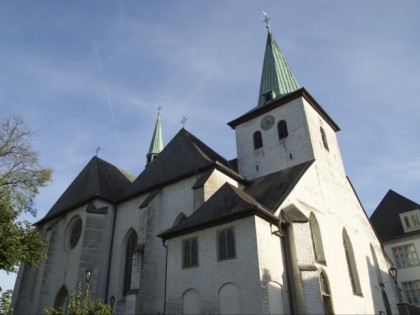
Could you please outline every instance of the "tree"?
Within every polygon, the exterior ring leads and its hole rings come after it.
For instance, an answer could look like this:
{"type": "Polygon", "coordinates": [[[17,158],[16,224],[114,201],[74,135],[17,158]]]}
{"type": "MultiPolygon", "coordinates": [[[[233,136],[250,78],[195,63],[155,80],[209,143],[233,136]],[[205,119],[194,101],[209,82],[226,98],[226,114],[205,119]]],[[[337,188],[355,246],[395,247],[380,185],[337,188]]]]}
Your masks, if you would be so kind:
{"type": "Polygon", "coordinates": [[[29,213],[35,217],[36,213],[33,201],[38,192],[40,187],[44,187],[51,178],[52,171],[40,165],[38,154],[32,149],[31,141],[35,133],[27,128],[21,116],[12,116],[0,120],[0,232],[0,269],[10,272],[16,272],[19,261],[32,265],[38,264],[45,256],[43,249],[47,244],[35,227],[31,226],[27,220],[19,220],[19,216],[23,213],[29,213]]]}
{"type": "Polygon", "coordinates": [[[12,298],[13,290],[8,290],[4,292],[0,298],[0,315],[9,315],[13,313],[12,306],[11,307],[12,302],[12,298]]]}
{"type": "Polygon", "coordinates": [[[60,306],[56,308],[51,308],[45,307],[44,312],[48,315],[108,315],[112,315],[113,313],[111,306],[106,304],[100,299],[93,300],[89,290],[89,286],[84,285],[80,282],[76,291],[71,292],[70,296],[70,300],[66,305],[60,306]]]}

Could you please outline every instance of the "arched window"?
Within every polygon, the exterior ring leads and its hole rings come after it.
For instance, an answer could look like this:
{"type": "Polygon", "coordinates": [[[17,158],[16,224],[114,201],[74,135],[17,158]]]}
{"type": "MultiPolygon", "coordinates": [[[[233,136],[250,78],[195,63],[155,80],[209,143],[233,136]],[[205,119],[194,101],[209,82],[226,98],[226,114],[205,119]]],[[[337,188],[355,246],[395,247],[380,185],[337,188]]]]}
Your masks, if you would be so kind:
{"type": "Polygon", "coordinates": [[[321,271],[319,279],[320,279],[320,286],[321,294],[323,302],[324,312],[326,314],[333,314],[333,311],[332,302],[330,289],[328,279],[324,271],[321,271]]]}
{"type": "Polygon", "coordinates": [[[132,288],[132,286],[133,258],[137,244],[137,233],[132,230],[129,234],[126,244],[125,256],[124,271],[123,294],[123,295],[127,295],[127,294],[132,288]]]}
{"type": "Polygon", "coordinates": [[[278,124],[278,133],[279,139],[287,138],[288,134],[287,124],[285,120],[280,120],[278,124]]]}
{"type": "Polygon", "coordinates": [[[219,291],[219,314],[241,314],[240,305],[240,296],[238,287],[234,284],[228,283],[222,286],[219,291]]]}
{"type": "Polygon", "coordinates": [[[200,314],[199,299],[200,298],[199,294],[196,290],[192,289],[187,289],[189,290],[185,291],[182,297],[182,314],[200,314]]]}
{"type": "Polygon", "coordinates": [[[69,297],[68,291],[66,286],[64,284],[59,290],[56,296],[54,303],[54,308],[57,310],[62,309],[64,314],[68,313],[67,312],[69,297]]]}
{"type": "Polygon", "coordinates": [[[362,292],[356,264],[353,248],[348,235],[345,229],[343,231],[343,245],[345,253],[348,268],[349,276],[351,283],[352,289],[354,294],[361,295],[362,295],[362,292]]]}
{"type": "Polygon", "coordinates": [[[219,260],[234,258],[236,255],[234,230],[232,228],[228,228],[228,229],[223,230],[218,233],[218,256],[219,260]]]}
{"type": "Polygon", "coordinates": [[[260,148],[263,147],[262,135],[260,131],[256,131],[253,136],[254,146],[254,148],[255,150],[260,148]]]}
{"type": "Polygon", "coordinates": [[[318,222],[314,214],[312,212],[309,218],[309,219],[311,234],[313,247],[315,255],[315,258],[317,262],[325,263],[325,257],[324,253],[322,240],[321,235],[321,230],[319,226],[318,222]]]}
{"type": "Polygon", "coordinates": [[[198,266],[198,239],[196,238],[191,238],[193,239],[184,240],[183,243],[183,267],[185,268],[198,266]]]}
{"type": "Polygon", "coordinates": [[[329,151],[328,143],[327,140],[325,132],[321,126],[320,129],[323,145],[325,149],[329,151]]]}

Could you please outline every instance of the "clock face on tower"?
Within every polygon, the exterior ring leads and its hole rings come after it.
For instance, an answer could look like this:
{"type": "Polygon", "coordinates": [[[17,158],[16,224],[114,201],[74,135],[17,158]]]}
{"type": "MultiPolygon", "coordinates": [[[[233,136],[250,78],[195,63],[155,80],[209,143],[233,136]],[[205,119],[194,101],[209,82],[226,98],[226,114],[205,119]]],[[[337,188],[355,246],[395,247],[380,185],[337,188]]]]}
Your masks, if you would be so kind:
{"type": "Polygon", "coordinates": [[[265,131],[271,129],[274,124],[275,120],[274,116],[270,115],[268,115],[263,118],[262,119],[260,124],[262,129],[265,131]]]}

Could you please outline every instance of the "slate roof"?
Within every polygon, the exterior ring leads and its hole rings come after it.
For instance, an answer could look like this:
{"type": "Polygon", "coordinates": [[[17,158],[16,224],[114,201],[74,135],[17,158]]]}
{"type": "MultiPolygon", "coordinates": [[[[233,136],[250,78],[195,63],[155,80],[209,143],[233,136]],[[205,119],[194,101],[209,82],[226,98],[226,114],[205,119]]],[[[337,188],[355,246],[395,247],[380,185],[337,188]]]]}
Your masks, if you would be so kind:
{"type": "Polygon", "coordinates": [[[278,207],[284,200],[295,186],[306,171],[315,160],[305,162],[295,166],[255,179],[244,191],[255,198],[258,202],[262,204],[272,212],[275,212],[278,207]]]}
{"type": "Polygon", "coordinates": [[[189,217],[176,226],[169,229],[162,233],[160,237],[167,239],[197,230],[203,229],[250,215],[258,215],[274,222],[279,219],[273,213],[292,190],[305,172],[312,165],[313,161],[309,161],[293,167],[256,179],[245,189],[241,190],[227,183],[226,183],[212,196],[189,217]]]}
{"type": "Polygon", "coordinates": [[[206,145],[200,140],[183,128],[175,136],[165,147],[162,151],[144,170],[137,178],[134,182],[129,192],[125,195],[123,199],[127,199],[131,197],[148,191],[153,190],[186,177],[208,169],[212,167],[220,167],[235,174],[237,178],[241,178],[230,166],[229,162],[206,145]]]}
{"type": "Polygon", "coordinates": [[[85,203],[95,198],[101,198],[115,203],[131,185],[134,180],[133,176],[111,164],[95,156],[89,162],[69,186],[46,215],[46,216],[36,223],[37,225],[59,216],[76,207],[85,203]]]}
{"type": "Polygon", "coordinates": [[[243,191],[235,187],[228,183],[226,183],[217,191],[202,205],[190,216],[184,220],[178,225],[167,230],[158,236],[167,239],[180,235],[212,226],[231,221],[244,217],[256,214],[266,217],[276,222],[277,218],[273,215],[263,206],[257,202],[254,198],[243,191]]]}
{"type": "Polygon", "coordinates": [[[401,195],[392,190],[389,190],[377,207],[371,216],[370,220],[377,234],[381,241],[385,241],[407,236],[416,234],[420,234],[420,230],[405,233],[402,224],[399,214],[405,212],[413,210],[420,209],[420,205],[401,195]]]}

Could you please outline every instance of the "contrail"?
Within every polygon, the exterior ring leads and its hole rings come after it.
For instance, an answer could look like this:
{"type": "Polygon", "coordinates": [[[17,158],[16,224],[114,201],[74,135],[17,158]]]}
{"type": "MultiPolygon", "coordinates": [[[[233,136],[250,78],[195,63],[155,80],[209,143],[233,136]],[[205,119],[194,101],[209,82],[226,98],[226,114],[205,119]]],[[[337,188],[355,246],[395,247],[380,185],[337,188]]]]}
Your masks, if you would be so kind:
{"type": "Polygon", "coordinates": [[[96,41],[93,37],[93,41],[95,53],[99,66],[101,74],[103,87],[106,95],[108,105],[112,118],[115,128],[116,126],[116,121],[113,108],[112,102],[110,97],[109,92],[105,78],[102,64],[98,48],[96,42],[96,41]]]}

